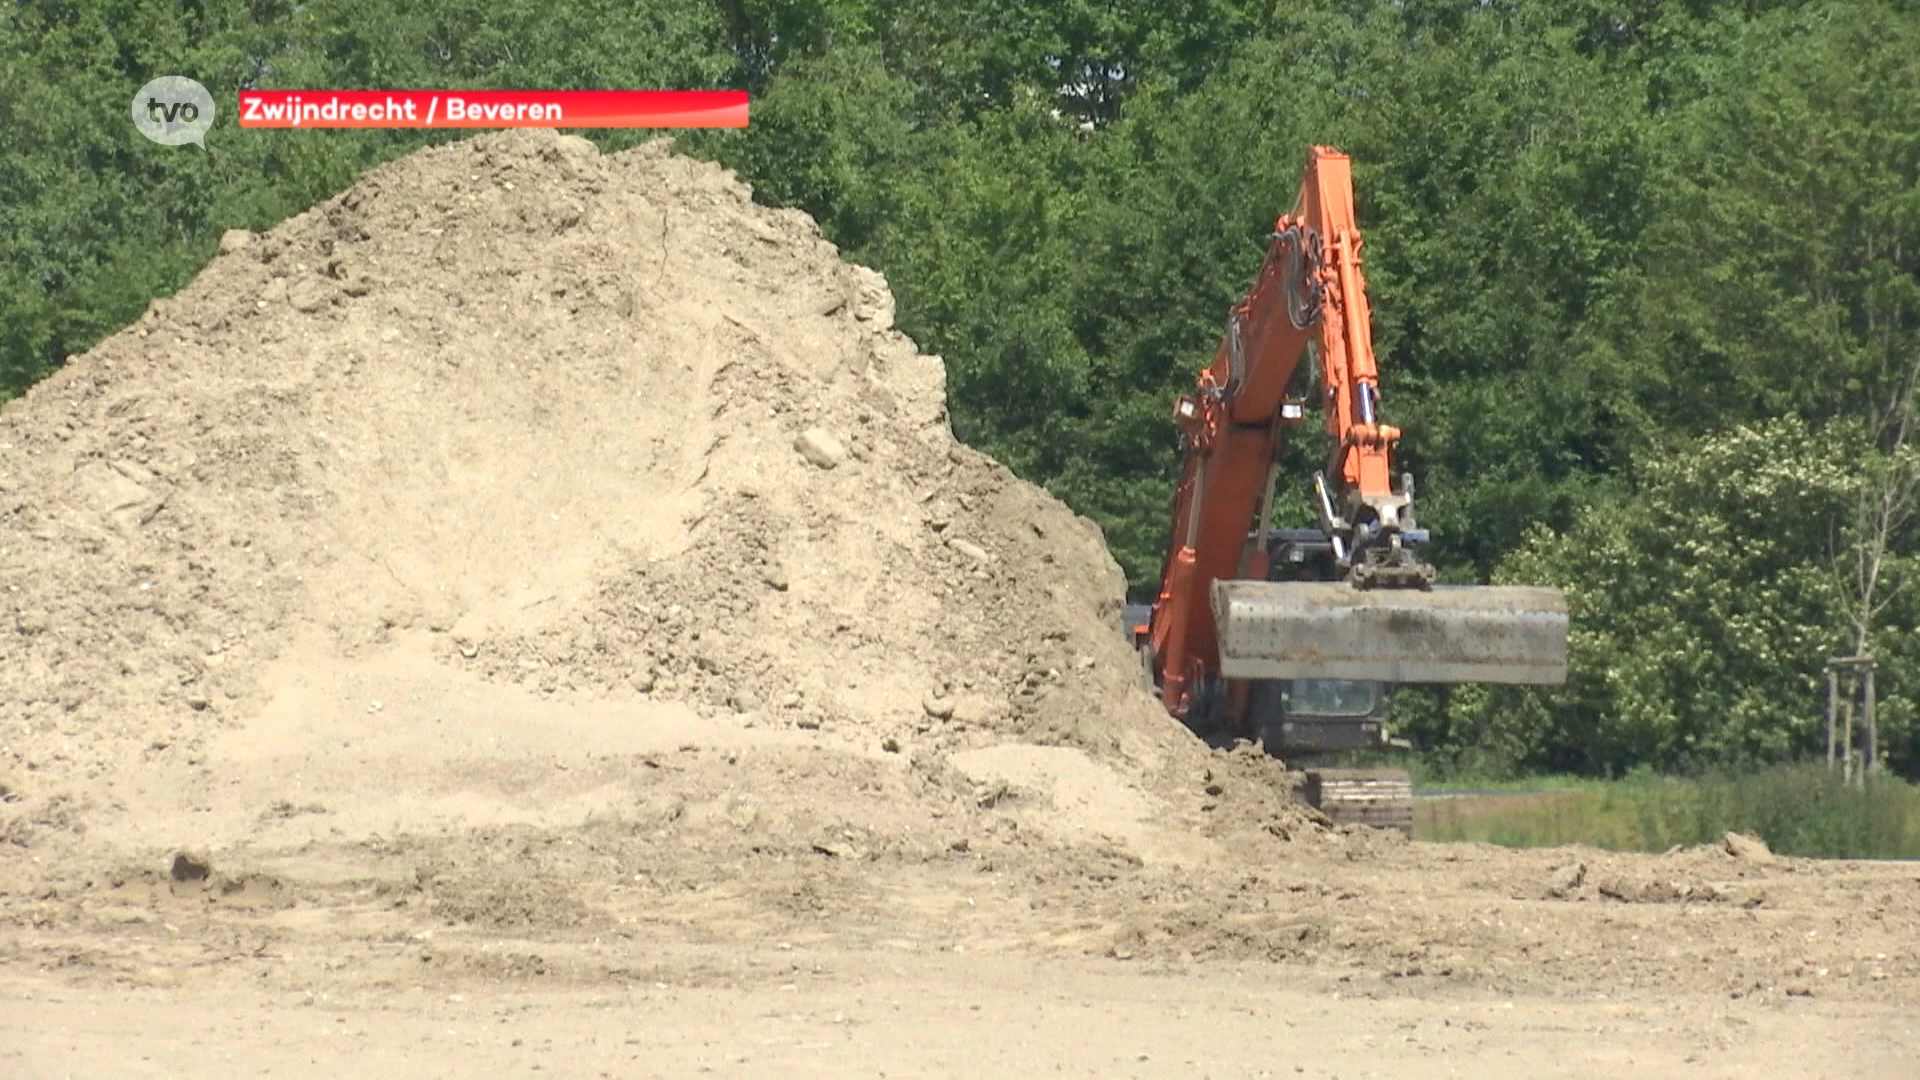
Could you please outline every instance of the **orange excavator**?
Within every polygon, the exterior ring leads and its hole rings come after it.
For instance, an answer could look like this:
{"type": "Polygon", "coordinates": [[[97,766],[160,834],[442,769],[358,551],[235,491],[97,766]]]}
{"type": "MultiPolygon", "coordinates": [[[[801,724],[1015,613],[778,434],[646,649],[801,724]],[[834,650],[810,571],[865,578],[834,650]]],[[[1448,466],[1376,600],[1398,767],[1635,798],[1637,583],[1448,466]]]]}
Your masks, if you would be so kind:
{"type": "Polygon", "coordinates": [[[1567,609],[1559,591],[1529,586],[1436,586],[1434,569],[1414,552],[1429,536],[1415,525],[1412,476],[1393,477],[1391,454],[1401,432],[1383,421],[1348,157],[1333,148],[1316,146],[1309,154],[1297,206],[1276,222],[1258,278],[1244,300],[1232,307],[1215,358],[1173,410],[1185,455],[1159,593],[1153,605],[1130,608],[1128,619],[1146,674],[1168,712],[1215,745],[1254,738],[1290,765],[1307,770],[1304,796],[1337,821],[1412,830],[1412,788],[1404,770],[1319,768],[1354,752],[1404,747],[1386,731],[1383,706],[1392,687],[1408,683],[1559,683],[1566,675],[1567,609]],[[1312,479],[1319,522],[1312,528],[1271,527],[1280,450],[1317,405],[1329,437],[1326,468],[1312,479]]]}

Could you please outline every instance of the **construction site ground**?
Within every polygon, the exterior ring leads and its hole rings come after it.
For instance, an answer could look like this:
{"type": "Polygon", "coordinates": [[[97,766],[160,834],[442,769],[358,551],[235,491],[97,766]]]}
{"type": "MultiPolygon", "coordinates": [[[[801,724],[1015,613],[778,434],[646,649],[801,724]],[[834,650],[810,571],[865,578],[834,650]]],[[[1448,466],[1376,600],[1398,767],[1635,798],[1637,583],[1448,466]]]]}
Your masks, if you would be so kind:
{"type": "Polygon", "coordinates": [[[952,437],[941,365],[897,331],[884,281],[843,261],[802,214],[760,208],[732,176],[657,144],[606,157],[579,139],[525,131],[422,150],[267,234],[231,234],[197,281],[0,412],[0,1073],[10,1077],[247,1075],[1482,1077],[1920,1076],[1920,865],[1782,859],[1745,840],[1654,855],[1413,843],[1391,833],[1334,829],[1292,800],[1289,774],[1255,750],[1208,751],[1164,715],[1118,627],[1123,582],[1095,526],[952,437]]]}

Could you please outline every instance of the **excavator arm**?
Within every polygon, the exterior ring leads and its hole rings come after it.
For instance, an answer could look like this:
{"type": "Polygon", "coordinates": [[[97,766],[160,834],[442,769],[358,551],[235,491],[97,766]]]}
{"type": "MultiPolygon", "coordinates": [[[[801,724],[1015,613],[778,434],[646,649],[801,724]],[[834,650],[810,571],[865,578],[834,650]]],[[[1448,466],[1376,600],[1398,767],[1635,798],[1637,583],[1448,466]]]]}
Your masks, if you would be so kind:
{"type": "Polygon", "coordinates": [[[1296,207],[1276,222],[1258,278],[1245,298],[1231,308],[1216,356],[1174,410],[1185,452],[1160,590],[1152,610],[1146,659],[1166,708],[1193,725],[1198,710],[1215,711],[1232,727],[1243,727],[1252,679],[1353,679],[1383,682],[1560,682],[1565,676],[1566,605],[1556,590],[1481,586],[1435,588],[1433,569],[1412,553],[1427,535],[1414,524],[1412,477],[1393,478],[1391,454],[1401,432],[1380,420],[1380,393],[1348,156],[1327,146],[1310,152],[1296,207]],[[1270,581],[1270,520],[1278,456],[1289,433],[1305,423],[1309,392],[1318,395],[1328,439],[1326,470],[1315,477],[1321,547],[1332,570],[1324,581],[1270,581]]]}

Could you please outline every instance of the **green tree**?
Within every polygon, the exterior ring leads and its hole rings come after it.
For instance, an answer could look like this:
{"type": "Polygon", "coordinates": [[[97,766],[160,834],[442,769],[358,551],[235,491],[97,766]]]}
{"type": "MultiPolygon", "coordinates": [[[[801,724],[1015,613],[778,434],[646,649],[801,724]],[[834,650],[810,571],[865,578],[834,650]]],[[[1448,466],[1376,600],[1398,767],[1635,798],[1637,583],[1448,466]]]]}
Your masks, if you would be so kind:
{"type": "MultiPolygon", "coordinates": [[[[1500,567],[1499,580],[1554,585],[1566,591],[1573,617],[1568,684],[1559,690],[1468,687],[1453,692],[1443,730],[1420,733],[1437,744],[1475,744],[1495,748],[1495,756],[1527,767],[1617,774],[1639,763],[1669,768],[1788,759],[1819,748],[1825,659],[1846,645],[1845,590],[1832,568],[1848,545],[1863,476],[1859,431],[1839,424],[1816,429],[1796,418],[1784,418],[1672,445],[1644,461],[1635,489],[1592,511],[1565,533],[1538,528],[1500,567]]],[[[1902,684],[1910,660],[1896,662],[1902,684]]]]}

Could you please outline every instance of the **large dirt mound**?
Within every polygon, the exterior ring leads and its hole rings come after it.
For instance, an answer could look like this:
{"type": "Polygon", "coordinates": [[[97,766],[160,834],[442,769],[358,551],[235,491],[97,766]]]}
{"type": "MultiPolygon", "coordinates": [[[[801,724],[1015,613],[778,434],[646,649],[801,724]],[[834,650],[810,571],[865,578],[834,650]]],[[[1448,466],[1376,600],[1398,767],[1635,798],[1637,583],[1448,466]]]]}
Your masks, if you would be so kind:
{"type": "Polygon", "coordinates": [[[196,762],[210,735],[261,706],[263,666],[300,648],[333,657],[369,656],[400,637],[425,637],[438,664],[564,698],[673,700],[758,725],[846,731],[887,750],[955,749],[1012,739],[1071,745],[1147,773],[1191,751],[1146,696],[1115,624],[1123,582],[1094,525],[953,438],[944,414],[944,368],[892,327],[892,299],[878,274],[843,262],[805,214],[761,208],[726,170],[675,155],[665,142],[606,157],[580,138],[514,132],[418,152],[265,235],[228,234],[219,257],[188,287],[0,413],[0,781],[25,791],[119,765],[196,762]]]}

